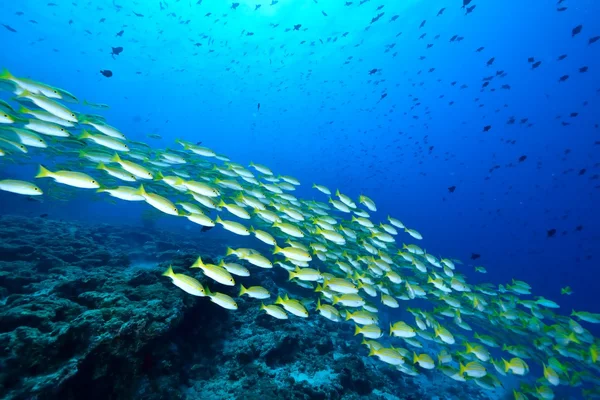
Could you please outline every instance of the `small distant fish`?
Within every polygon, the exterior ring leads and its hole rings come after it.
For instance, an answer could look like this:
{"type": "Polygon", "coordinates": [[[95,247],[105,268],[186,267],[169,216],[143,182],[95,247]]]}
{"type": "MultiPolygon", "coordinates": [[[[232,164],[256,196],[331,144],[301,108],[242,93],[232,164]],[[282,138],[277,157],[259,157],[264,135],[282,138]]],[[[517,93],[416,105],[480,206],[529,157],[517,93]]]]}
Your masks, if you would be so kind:
{"type": "Polygon", "coordinates": [[[557,230],[553,228],[554,229],[548,229],[546,233],[548,238],[555,236],[555,235],[557,231],[557,230]]]}
{"type": "Polygon", "coordinates": [[[116,35],[118,37],[122,37],[124,33],[124,30],[119,31],[116,35]]]}
{"type": "Polygon", "coordinates": [[[480,258],[481,256],[480,254],[476,253],[472,253],[471,258],[471,260],[475,260],[480,258]]]}
{"type": "Polygon", "coordinates": [[[4,27],[9,31],[15,33],[17,33],[17,30],[16,30],[10,26],[5,24],[0,24],[4,27]]]}
{"type": "Polygon", "coordinates": [[[450,186],[449,188],[448,186],[448,190],[450,193],[454,193],[455,189],[456,191],[456,186],[450,186]]]}
{"type": "Polygon", "coordinates": [[[525,161],[527,158],[527,156],[525,155],[523,155],[519,157],[518,161],[521,162],[525,161]]]}
{"type": "Polygon", "coordinates": [[[486,125],[488,126],[484,126],[483,131],[483,132],[487,132],[493,127],[490,125],[486,125]]]}
{"type": "Polygon", "coordinates": [[[561,289],[561,294],[564,295],[571,295],[573,292],[569,285],[561,289]]]}
{"type": "Polygon", "coordinates": [[[123,49],[123,47],[112,47],[111,55],[114,60],[115,57],[113,56],[117,55],[117,56],[122,53],[123,49]]]}
{"type": "Polygon", "coordinates": [[[577,35],[581,32],[583,27],[582,25],[579,25],[572,29],[572,37],[576,36],[577,35]]]}
{"type": "Polygon", "coordinates": [[[112,77],[113,76],[113,72],[110,70],[101,70],[100,73],[104,76],[108,78],[112,77]]]}
{"type": "Polygon", "coordinates": [[[600,41],[600,36],[593,36],[595,37],[591,37],[588,41],[588,45],[589,43],[590,45],[598,41],[599,39],[600,41]]]}

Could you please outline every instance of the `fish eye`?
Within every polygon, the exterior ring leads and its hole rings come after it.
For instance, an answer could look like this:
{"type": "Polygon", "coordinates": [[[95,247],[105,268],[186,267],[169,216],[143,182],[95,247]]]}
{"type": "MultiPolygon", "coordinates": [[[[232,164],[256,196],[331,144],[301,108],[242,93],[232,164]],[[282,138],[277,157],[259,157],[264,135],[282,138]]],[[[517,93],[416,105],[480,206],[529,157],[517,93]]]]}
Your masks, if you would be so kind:
{"type": "Polygon", "coordinates": [[[96,184],[97,182],[94,180],[91,181],[92,184],[96,184]]]}
{"type": "Polygon", "coordinates": [[[75,114],[72,113],[71,116],[74,117],[75,117],[75,114]]]}
{"type": "Polygon", "coordinates": [[[35,191],[39,191],[39,188],[35,187],[34,189],[35,191]]]}
{"type": "Polygon", "coordinates": [[[64,132],[65,130],[62,128],[60,128],[60,131],[64,132]]]}
{"type": "Polygon", "coordinates": [[[53,90],[53,93],[58,94],[58,91],[57,90],[53,90]]]}

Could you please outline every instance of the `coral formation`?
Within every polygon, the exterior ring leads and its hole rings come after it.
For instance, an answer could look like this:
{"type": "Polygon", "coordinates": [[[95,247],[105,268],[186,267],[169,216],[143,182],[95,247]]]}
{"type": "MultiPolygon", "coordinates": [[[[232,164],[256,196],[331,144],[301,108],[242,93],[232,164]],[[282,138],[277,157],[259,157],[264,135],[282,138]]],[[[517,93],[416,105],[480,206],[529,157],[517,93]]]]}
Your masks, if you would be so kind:
{"type": "MultiPolygon", "coordinates": [[[[0,220],[0,397],[4,399],[134,399],[359,399],[486,398],[475,385],[460,385],[446,378],[427,374],[412,379],[368,357],[349,324],[335,324],[323,318],[276,320],[259,311],[253,298],[238,299],[239,311],[227,311],[205,299],[190,296],[175,287],[160,274],[168,264],[183,268],[190,265],[199,253],[209,261],[214,254],[222,254],[221,243],[194,233],[179,234],[130,226],[88,225],[37,218],[2,216],[0,220]]],[[[262,276],[247,278],[248,285],[258,279],[275,294],[278,290],[272,280],[285,280],[285,270],[261,270],[262,276]]],[[[235,297],[237,292],[222,290],[235,297]]]]}

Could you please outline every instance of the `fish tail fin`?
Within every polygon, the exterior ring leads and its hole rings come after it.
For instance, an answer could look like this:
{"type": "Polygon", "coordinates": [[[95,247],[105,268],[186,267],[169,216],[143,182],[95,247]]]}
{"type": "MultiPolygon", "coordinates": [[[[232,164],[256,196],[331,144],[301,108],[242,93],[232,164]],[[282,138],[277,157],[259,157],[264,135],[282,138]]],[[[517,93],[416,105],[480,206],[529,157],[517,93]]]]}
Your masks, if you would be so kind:
{"type": "Polygon", "coordinates": [[[464,374],[466,370],[465,366],[461,363],[459,363],[459,375],[462,376],[464,375],[462,374],[464,374]]]}
{"type": "Polygon", "coordinates": [[[510,367],[510,363],[504,359],[502,359],[502,360],[504,367],[504,371],[505,373],[509,371],[510,367]]]}
{"type": "Polygon", "coordinates": [[[35,178],[39,178],[52,177],[52,172],[46,168],[42,165],[39,166],[39,171],[35,178]]]}
{"type": "Polygon", "coordinates": [[[144,187],[142,183],[136,192],[136,194],[141,195],[139,196],[143,196],[147,195],[147,194],[144,188],[144,187]]]}
{"type": "Polygon", "coordinates": [[[361,333],[361,330],[358,325],[355,325],[355,329],[354,336],[359,335],[357,334],[361,333]]]}
{"type": "Polygon", "coordinates": [[[473,349],[471,345],[469,344],[471,343],[465,342],[466,352],[469,353],[473,351],[473,349]]]}
{"type": "Polygon", "coordinates": [[[278,296],[275,302],[275,304],[283,304],[283,299],[279,296],[278,296]]]}
{"type": "Polygon", "coordinates": [[[289,275],[288,281],[289,280],[290,280],[294,279],[297,275],[297,273],[293,271],[288,271],[289,275]]]}
{"type": "Polygon", "coordinates": [[[574,332],[571,332],[571,333],[568,337],[570,341],[574,343],[581,344],[580,340],[577,338],[574,332]]]}
{"type": "Polygon", "coordinates": [[[115,154],[110,160],[111,162],[115,162],[117,163],[121,162],[121,160],[118,154],[116,152],[115,154]]]}
{"type": "Polygon", "coordinates": [[[195,262],[189,267],[192,268],[200,268],[204,266],[204,264],[200,256],[199,256],[195,262]]]}
{"type": "Polygon", "coordinates": [[[346,314],[345,320],[347,321],[351,319],[353,315],[350,311],[347,311],[346,314]]]}
{"type": "Polygon", "coordinates": [[[165,178],[164,177],[164,176],[160,170],[158,170],[154,179],[155,181],[159,181],[165,178]]]}
{"type": "Polygon", "coordinates": [[[0,79],[5,80],[10,80],[14,79],[14,76],[7,70],[9,69],[3,69],[0,73],[0,79]]]}
{"type": "Polygon", "coordinates": [[[107,169],[106,168],[105,164],[101,162],[96,166],[96,169],[103,170],[107,169]]]}
{"type": "Polygon", "coordinates": [[[21,114],[28,114],[32,111],[27,108],[21,105],[20,105],[16,111],[21,114]]]}
{"type": "Polygon", "coordinates": [[[368,356],[372,356],[376,355],[375,350],[373,346],[371,346],[370,349],[368,356]]]}
{"type": "Polygon", "coordinates": [[[87,130],[83,130],[81,134],[82,135],[79,135],[78,139],[82,140],[88,138],[92,137],[89,131],[87,130]]]}
{"type": "Polygon", "coordinates": [[[173,278],[175,275],[171,265],[168,268],[162,275],[165,276],[173,278]]]}
{"type": "Polygon", "coordinates": [[[240,285],[241,287],[240,289],[239,296],[241,296],[246,293],[247,293],[247,289],[242,285],[240,285]]]}

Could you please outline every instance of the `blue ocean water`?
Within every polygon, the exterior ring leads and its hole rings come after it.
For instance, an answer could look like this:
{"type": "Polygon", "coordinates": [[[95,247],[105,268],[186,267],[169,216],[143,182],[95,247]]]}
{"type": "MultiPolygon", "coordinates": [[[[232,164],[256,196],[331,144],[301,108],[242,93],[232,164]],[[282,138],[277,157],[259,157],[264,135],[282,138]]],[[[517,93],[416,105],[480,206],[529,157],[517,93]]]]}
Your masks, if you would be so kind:
{"type": "MultiPolygon", "coordinates": [[[[324,201],[328,198],[310,187],[316,182],[356,199],[364,193],[377,203],[373,221],[383,223],[390,214],[423,234],[419,245],[435,256],[463,260],[460,269],[470,283],[508,284],[515,278],[531,284],[533,294],[559,302],[559,313],[569,315],[572,309],[600,313],[597,291],[600,254],[600,112],[599,2],[591,0],[504,2],[445,0],[419,1],[332,0],[140,1],[25,1],[0,3],[1,66],[15,74],[67,90],[82,100],[110,105],[109,110],[88,109],[80,103],[71,107],[78,112],[98,113],[133,141],[144,142],[157,149],[180,149],[176,139],[199,143],[241,164],[258,163],[303,182],[293,194],[299,198],[324,201]],[[476,274],[474,266],[485,266],[487,274],[476,274]],[[560,295],[566,285],[573,289],[572,295],[560,295]],[[109,78],[100,71],[112,71],[109,78]]],[[[140,225],[149,206],[143,203],[109,203],[88,192],[64,200],[24,201],[24,197],[0,191],[1,214],[99,223],[140,225]]],[[[40,150],[23,163],[0,162],[0,178],[33,180],[39,163],[49,156],[40,150]]],[[[156,220],[160,229],[183,233],[201,229],[183,218],[164,216],[156,220]]],[[[233,246],[242,241],[219,227],[203,234],[202,241],[218,240],[233,246]]],[[[598,327],[588,323],[585,328],[598,335],[598,327]]],[[[38,181],[44,190],[55,183],[38,181]]]]}

